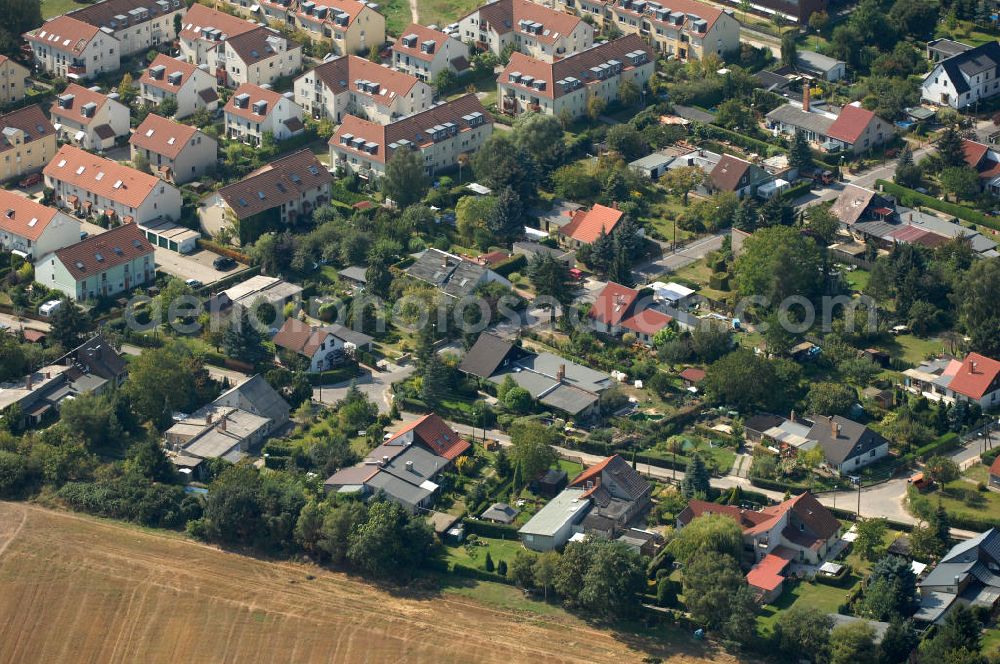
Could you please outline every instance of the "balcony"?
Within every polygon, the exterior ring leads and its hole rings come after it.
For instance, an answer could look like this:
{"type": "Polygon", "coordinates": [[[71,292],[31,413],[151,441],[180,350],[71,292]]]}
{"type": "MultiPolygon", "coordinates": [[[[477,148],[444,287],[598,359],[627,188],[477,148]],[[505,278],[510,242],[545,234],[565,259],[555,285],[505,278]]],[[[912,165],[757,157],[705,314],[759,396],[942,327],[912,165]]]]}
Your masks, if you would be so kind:
{"type": "Polygon", "coordinates": [[[67,74],[72,75],[81,76],[86,75],[87,69],[85,65],[81,64],[72,64],[67,67],[67,74]]]}
{"type": "Polygon", "coordinates": [[[541,108],[539,104],[537,103],[530,103],[526,104],[528,110],[532,112],[540,112],[541,108]]]}

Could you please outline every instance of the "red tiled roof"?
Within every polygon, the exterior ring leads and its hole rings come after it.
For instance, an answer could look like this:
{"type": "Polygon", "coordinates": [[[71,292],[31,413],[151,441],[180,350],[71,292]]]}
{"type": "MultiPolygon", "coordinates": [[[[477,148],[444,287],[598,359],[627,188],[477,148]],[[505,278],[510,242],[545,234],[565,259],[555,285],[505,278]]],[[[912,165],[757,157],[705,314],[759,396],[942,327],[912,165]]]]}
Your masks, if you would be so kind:
{"type": "Polygon", "coordinates": [[[994,459],[994,460],[990,467],[989,472],[990,475],[996,476],[1000,477],[1000,455],[994,459]]]}
{"type": "Polygon", "coordinates": [[[664,328],[673,320],[671,316],[654,309],[644,309],[621,321],[621,327],[640,333],[648,335],[652,335],[664,328]]]}
{"type": "Polygon", "coordinates": [[[34,241],[39,238],[58,213],[56,209],[40,204],[29,198],[7,190],[0,189],[0,230],[21,237],[34,241]]]}
{"type": "MultiPolygon", "coordinates": [[[[345,13],[349,16],[347,28],[349,27],[361,12],[368,7],[365,3],[352,0],[312,0],[317,8],[326,7],[330,9],[325,18],[321,20],[314,15],[307,14],[301,10],[301,3],[293,3],[299,6],[293,13],[309,21],[318,21],[322,23],[332,23],[333,15],[339,12],[345,13]]],[[[344,26],[338,26],[338,29],[343,29],[344,26]]]]}
{"type": "Polygon", "coordinates": [[[244,64],[251,65],[275,57],[281,57],[290,52],[301,49],[301,45],[287,40],[274,29],[260,26],[256,26],[253,30],[245,32],[227,40],[228,45],[244,64]],[[274,46],[280,47],[283,42],[285,51],[275,50],[274,46]],[[274,40],[278,40],[279,44],[274,44],[274,40]]]}
{"type": "Polygon", "coordinates": [[[864,130],[876,117],[874,113],[859,106],[850,104],[843,107],[840,114],[827,131],[828,137],[840,140],[852,145],[857,142],[864,130]]]}
{"type": "Polygon", "coordinates": [[[175,159],[188,144],[198,131],[196,127],[179,123],[150,112],[143,121],[136,129],[130,138],[129,143],[143,149],[175,159]]]}
{"type": "Polygon", "coordinates": [[[590,310],[590,317],[607,325],[619,325],[623,319],[627,317],[639,295],[638,291],[613,282],[608,282],[604,289],[600,292],[590,310]]]}
{"type": "Polygon", "coordinates": [[[202,34],[202,29],[209,28],[215,28],[222,33],[223,39],[236,36],[257,28],[253,23],[195,2],[188,10],[184,17],[180,38],[189,40],[206,39],[202,34]]]}
{"type": "Polygon", "coordinates": [[[437,455],[451,460],[469,450],[471,445],[450,427],[441,417],[434,413],[431,413],[403,427],[385,444],[389,445],[403,434],[413,432],[415,437],[437,455]]]}
{"type": "Polygon", "coordinates": [[[991,391],[1000,388],[998,380],[1000,376],[1000,362],[977,353],[969,353],[962,363],[960,368],[948,386],[951,390],[970,398],[978,400],[991,391]]]}
{"type": "MultiPolygon", "coordinates": [[[[687,32],[697,35],[703,35],[710,31],[723,12],[719,8],[697,0],[671,0],[666,5],[670,11],[686,14],[687,32]],[[700,33],[693,30],[693,24],[690,16],[695,16],[705,20],[707,24],[706,30],[700,33]]],[[[658,20],[650,14],[638,12],[633,9],[626,9],[617,3],[614,7],[614,12],[639,17],[655,25],[664,25],[676,28],[673,23],[658,20]]]]}
{"type": "Polygon", "coordinates": [[[569,36],[583,20],[572,14],[558,11],[527,0],[499,0],[482,6],[478,9],[480,20],[489,24],[490,28],[500,35],[504,35],[513,32],[520,34],[529,34],[531,38],[543,43],[553,44],[560,36],[569,36]],[[519,22],[522,20],[528,20],[542,24],[543,34],[522,33],[519,22]]]}
{"type": "Polygon", "coordinates": [[[245,219],[262,212],[299,199],[307,192],[317,187],[322,187],[332,182],[332,175],[316,158],[308,149],[302,149],[271,162],[251,173],[243,179],[218,189],[218,193],[235,213],[238,219],[245,219]]]}
{"type": "Polygon", "coordinates": [[[367,59],[353,55],[346,55],[323,62],[314,69],[314,76],[325,84],[335,95],[348,90],[353,94],[366,96],[387,107],[396,97],[405,96],[420,82],[415,76],[382,66],[367,59]],[[379,85],[379,92],[374,94],[359,89],[353,83],[360,80],[366,80],[379,85]]]}
{"type": "Polygon", "coordinates": [[[588,480],[594,483],[595,489],[599,481],[600,476],[603,471],[612,461],[617,454],[604,459],[596,464],[585,470],[570,482],[570,486],[577,486],[584,485],[588,480]]]}
{"type": "Polygon", "coordinates": [[[132,208],[138,208],[161,182],[156,177],[119,163],[93,154],[74,146],[66,144],[62,147],[43,170],[44,175],[125,205],[132,208]]]}
{"type": "Polygon", "coordinates": [[[411,23],[401,32],[400,36],[392,46],[393,50],[417,59],[431,62],[441,50],[444,43],[451,38],[446,33],[415,23],[411,23]],[[426,41],[435,41],[434,53],[427,53],[421,50],[421,44],[426,41]],[[418,40],[412,48],[403,43],[403,36],[416,35],[418,40]]]}
{"type": "Polygon", "coordinates": [[[89,43],[99,31],[98,27],[69,16],[62,15],[49,20],[36,30],[23,36],[29,41],[38,43],[59,51],[70,52],[76,55],[81,55],[89,43]]]}
{"type": "Polygon", "coordinates": [[[194,65],[164,54],[159,54],[144,72],[140,78],[139,83],[156,88],[175,93],[184,86],[198,68],[194,65]],[[149,72],[157,66],[164,66],[163,78],[154,79],[149,72]],[[175,85],[170,82],[169,78],[171,74],[179,71],[181,75],[179,83],[175,85]]]}
{"type": "Polygon", "coordinates": [[[330,334],[321,328],[315,328],[297,319],[288,318],[272,340],[276,346],[287,349],[311,358],[330,334]]]}
{"type": "Polygon", "coordinates": [[[684,525],[688,524],[694,519],[707,514],[719,514],[727,516],[733,519],[745,530],[765,521],[769,521],[772,517],[762,513],[737,507],[733,505],[724,505],[706,501],[696,500],[691,500],[678,516],[678,520],[684,525]]]}
{"type": "Polygon", "coordinates": [[[693,367],[688,367],[678,374],[683,379],[692,382],[701,382],[706,376],[705,370],[693,367]]]}
{"type": "Polygon", "coordinates": [[[225,112],[247,120],[258,122],[272,113],[279,102],[283,99],[283,95],[273,90],[249,83],[244,83],[234,92],[224,108],[225,112]],[[260,101],[267,102],[266,114],[262,116],[253,112],[254,104],[260,101]],[[246,93],[249,97],[249,102],[245,108],[235,106],[235,98],[246,93]]]}
{"type": "Polygon", "coordinates": [[[559,232],[581,243],[589,244],[597,240],[603,230],[605,234],[610,235],[623,217],[622,211],[604,206],[596,203],[589,211],[579,210],[575,212],[571,221],[561,228],[559,232]]]}
{"type": "Polygon", "coordinates": [[[92,277],[118,265],[124,264],[142,256],[153,254],[154,249],[140,228],[136,224],[128,223],[100,234],[91,236],[73,245],[57,250],[55,254],[64,266],[77,281],[92,277]]]}
{"type": "Polygon", "coordinates": [[[974,169],[978,167],[984,156],[988,153],[989,149],[987,145],[966,139],[962,139],[962,146],[964,157],[966,164],[974,169]]]}
{"type": "Polygon", "coordinates": [[[73,99],[66,108],[60,106],[58,97],[49,109],[50,115],[55,122],[60,118],[69,118],[82,125],[89,125],[95,118],[83,116],[81,109],[85,104],[94,103],[99,110],[110,100],[107,96],[101,93],[71,82],[59,96],[73,95],[73,99]]]}
{"type": "Polygon", "coordinates": [[[760,562],[751,569],[746,578],[748,584],[756,588],[769,592],[779,588],[785,577],[781,575],[795,556],[794,552],[782,546],[778,546],[772,552],[767,554],[760,562]]]}
{"type": "MultiPolygon", "coordinates": [[[[8,128],[15,128],[25,133],[24,143],[32,142],[55,133],[55,129],[38,104],[34,104],[0,116],[0,130],[8,128]]],[[[0,132],[0,152],[15,146],[0,132]]]]}

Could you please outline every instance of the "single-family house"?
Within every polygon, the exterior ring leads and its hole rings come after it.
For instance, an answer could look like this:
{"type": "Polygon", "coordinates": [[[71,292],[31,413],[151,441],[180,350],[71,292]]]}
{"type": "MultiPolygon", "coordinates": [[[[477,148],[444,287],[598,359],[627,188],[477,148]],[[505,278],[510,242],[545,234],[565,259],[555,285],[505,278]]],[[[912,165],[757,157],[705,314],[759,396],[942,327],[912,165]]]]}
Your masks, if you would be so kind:
{"type": "Polygon", "coordinates": [[[60,15],[46,22],[40,27],[23,35],[31,48],[35,65],[38,69],[55,77],[73,80],[85,80],[107,72],[116,71],[120,66],[121,44],[113,35],[69,15],[60,15]]]}
{"type": "Polygon", "coordinates": [[[801,72],[826,81],[833,82],[843,79],[846,75],[846,62],[809,50],[797,50],[795,66],[801,72]]]}
{"type": "Polygon", "coordinates": [[[884,222],[894,214],[894,205],[892,201],[884,196],[872,190],[853,184],[846,184],[831,207],[831,213],[838,218],[842,225],[849,228],[862,221],[873,220],[884,222]]]}
{"type": "Polygon", "coordinates": [[[53,189],[56,205],[79,216],[102,215],[122,223],[136,222],[143,223],[158,219],[179,220],[181,216],[182,199],[178,189],[156,177],[119,163],[93,154],[72,145],[64,145],[43,170],[46,186],[53,189]]]}
{"type": "Polygon", "coordinates": [[[988,145],[967,139],[963,139],[962,144],[966,164],[979,174],[981,188],[995,195],[1000,193],[1000,152],[988,145]]]}
{"type": "Polygon", "coordinates": [[[0,180],[8,180],[41,170],[52,158],[56,151],[57,142],[55,129],[37,104],[22,108],[0,116],[0,180]]]}
{"type": "Polygon", "coordinates": [[[140,96],[144,103],[158,107],[166,99],[175,102],[177,110],[172,116],[179,119],[187,117],[200,110],[216,111],[219,99],[214,76],[203,68],[160,53],[139,79],[140,96]]]}
{"type": "Polygon", "coordinates": [[[1000,44],[996,41],[989,41],[976,47],[956,54],[937,62],[931,70],[924,76],[921,86],[921,97],[928,102],[961,110],[980,101],[991,97],[1000,92],[1000,80],[998,80],[998,64],[1000,64],[1000,44]]]}
{"type": "Polygon", "coordinates": [[[941,624],[955,607],[982,608],[989,614],[995,611],[1000,600],[1000,530],[993,528],[955,545],[918,584],[920,595],[920,607],[913,619],[922,623],[941,624]]]}
{"type": "Polygon", "coordinates": [[[212,296],[207,303],[206,309],[214,315],[231,313],[237,314],[243,309],[251,309],[263,303],[270,305],[279,316],[283,315],[282,310],[287,303],[300,303],[303,290],[300,286],[276,278],[263,275],[257,275],[234,285],[212,296]]]}
{"type": "Polygon", "coordinates": [[[119,387],[124,383],[128,375],[128,364],[119,352],[106,340],[102,334],[98,333],[60,358],[56,363],[69,367],[68,377],[79,386],[86,386],[87,391],[97,394],[119,387]]]}
{"type": "Polygon", "coordinates": [[[405,270],[407,275],[432,286],[451,298],[459,299],[471,296],[479,286],[488,283],[499,283],[509,288],[512,286],[509,280],[490,269],[473,261],[433,248],[429,248],[420,254],[412,265],[405,270]]]}
{"type": "Polygon", "coordinates": [[[625,459],[617,454],[606,458],[582,472],[569,483],[569,487],[575,487],[584,489],[583,497],[588,498],[592,501],[593,507],[588,517],[595,515],[608,519],[614,523],[616,531],[622,529],[649,507],[652,486],[625,459]]]}
{"type": "Polygon", "coordinates": [[[102,94],[98,87],[87,88],[72,82],[61,94],[56,97],[55,102],[50,108],[50,115],[59,140],[65,141],[86,149],[102,151],[113,147],[118,139],[129,135],[130,125],[130,112],[128,107],[119,101],[117,93],[102,94]]]}
{"type": "Polygon", "coordinates": [[[741,198],[755,195],[758,188],[774,178],[758,165],[726,153],[709,173],[709,183],[712,189],[722,192],[734,192],[741,198]]]}
{"type": "Polygon", "coordinates": [[[472,446],[436,414],[431,413],[405,425],[385,442],[370,452],[365,459],[354,466],[342,469],[326,480],[324,484],[325,491],[366,496],[383,495],[413,512],[428,508],[439,486],[435,481],[438,475],[452,466],[455,459],[469,451],[472,446]]]}
{"type": "Polygon", "coordinates": [[[910,391],[935,401],[943,401],[950,403],[960,400],[977,403],[986,411],[1000,403],[1000,362],[977,353],[970,353],[961,361],[946,356],[926,361],[919,366],[904,371],[904,384],[910,391]]]}
{"type": "Polygon", "coordinates": [[[608,19],[622,34],[634,34],[650,40],[659,52],[668,58],[674,58],[682,61],[700,60],[711,55],[720,58],[739,50],[740,25],[730,9],[725,9],[697,0],[672,0],[661,2],[650,0],[619,0],[607,4],[608,19]]]}
{"type": "Polygon", "coordinates": [[[272,340],[276,347],[302,357],[307,361],[309,372],[321,372],[343,365],[349,357],[353,357],[356,350],[370,350],[373,339],[367,335],[339,324],[315,327],[294,318],[288,318],[272,340]]]}
{"type": "Polygon", "coordinates": [[[568,223],[558,228],[557,236],[561,244],[572,249],[577,249],[584,245],[590,245],[603,235],[613,237],[616,230],[624,218],[624,214],[621,210],[596,203],[590,210],[579,209],[573,212],[568,223]]]}
{"type": "Polygon", "coordinates": [[[4,55],[0,55],[0,104],[6,105],[24,98],[25,94],[25,82],[30,73],[27,68],[4,55]]]}
{"type": "Polygon", "coordinates": [[[830,417],[816,416],[808,435],[808,439],[816,441],[823,451],[826,465],[840,474],[851,474],[888,456],[889,450],[888,440],[868,427],[838,415],[830,417]]]}
{"type": "Polygon", "coordinates": [[[194,3],[184,17],[181,31],[178,37],[180,51],[182,59],[196,66],[206,65],[220,85],[227,85],[225,41],[259,28],[257,24],[215,9],[203,4],[194,3]]]}
{"type": "Polygon", "coordinates": [[[117,295],[152,282],[155,276],[154,249],[136,223],[127,223],[101,234],[90,236],[72,245],[58,249],[36,261],[34,278],[51,290],[60,291],[73,300],[80,301],[117,295]]]}
{"type": "Polygon", "coordinates": [[[971,50],[973,47],[964,43],[945,38],[940,38],[931,40],[927,44],[927,59],[933,63],[937,63],[943,60],[965,52],[971,50]]]}
{"type": "Polygon", "coordinates": [[[631,83],[640,91],[645,88],[655,69],[655,52],[637,35],[628,35],[614,40],[600,43],[554,62],[548,62],[516,51],[497,79],[499,108],[506,114],[519,115],[528,112],[538,112],[559,117],[577,118],[586,115],[590,99],[598,98],[609,104],[618,100],[623,83],[631,83]]]}
{"type": "Polygon", "coordinates": [[[337,123],[345,122],[350,114],[378,124],[388,124],[396,120],[431,108],[434,102],[434,91],[428,83],[407,72],[384,67],[365,58],[349,55],[329,59],[297,77],[293,84],[294,98],[307,114],[316,119],[327,118],[337,123]]]}
{"type": "MultiPolygon", "coordinates": [[[[11,407],[17,406],[24,419],[16,425],[37,425],[51,422],[61,406],[66,400],[70,400],[86,394],[103,392],[108,387],[109,381],[101,376],[90,373],[85,368],[67,361],[65,356],[55,363],[44,366],[18,379],[0,383],[0,413],[12,414],[11,407]]],[[[1,422],[6,415],[0,415],[1,422]]]]}
{"type": "Polygon", "coordinates": [[[519,255],[524,255],[529,262],[542,256],[550,257],[564,263],[570,268],[574,268],[576,263],[576,256],[574,251],[561,248],[553,247],[540,243],[528,241],[519,241],[513,243],[512,248],[513,253],[519,255]]]}
{"type": "Polygon", "coordinates": [[[465,354],[459,366],[461,372],[496,385],[500,384],[509,376],[516,384],[525,389],[541,404],[557,410],[579,420],[586,419],[599,411],[600,394],[611,387],[613,383],[610,376],[549,353],[536,354],[488,332],[482,332],[476,342],[465,354]]]}
{"type": "Polygon", "coordinates": [[[184,15],[187,10],[187,4],[182,0],[102,0],[69,12],[66,16],[85,23],[114,38],[120,46],[120,57],[125,58],[140,53],[145,53],[159,45],[171,43],[175,37],[175,17],[184,15]]]}
{"type": "Polygon", "coordinates": [[[522,542],[526,548],[539,552],[553,551],[565,545],[574,534],[583,530],[579,526],[590,509],[590,501],[585,495],[585,490],[580,487],[567,487],[537,512],[518,532],[522,542]]]}
{"type": "Polygon", "coordinates": [[[419,152],[428,175],[457,167],[462,159],[471,157],[491,135],[493,130],[492,119],[476,96],[471,93],[412,115],[387,123],[374,122],[351,116],[346,116],[329,141],[332,166],[357,173],[364,178],[381,177],[396,150],[415,150],[419,152]]]}
{"type": "Polygon", "coordinates": [[[499,57],[511,45],[519,53],[550,63],[589,48],[594,44],[594,28],[577,16],[555,10],[528,0],[498,0],[478,8],[458,20],[458,33],[462,42],[476,44],[477,48],[488,50],[499,57]]]}
{"type": "Polygon", "coordinates": [[[672,320],[671,316],[653,307],[654,302],[651,294],[646,295],[635,289],[629,288],[613,282],[608,282],[604,289],[599,293],[589,312],[590,324],[593,329],[604,334],[617,337],[630,332],[643,344],[650,345],[656,333],[668,326],[672,320]]]}
{"type": "Polygon", "coordinates": [[[302,108],[295,103],[290,92],[283,95],[273,90],[249,83],[245,83],[238,88],[224,107],[225,135],[232,140],[238,140],[253,146],[260,145],[265,133],[271,134],[276,141],[281,141],[302,133],[304,129],[302,108]]]}
{"type": "Polygon", "coordinates": [[[233,218],[238,219],[240,242],[253,242],[264,232],[281,230],[308,218],[312,211],[330,200],[331,174],[307,148],[274,160],[254,171],[241,181],[228,185],[209,195],[199,203],[198,213],[204,228],[220,228],[228,225],[233,218]]]}
{"type": "Polygon", "coordinates": [[[215,139],[193,126],[179,123],[150,112],[130,136],[131,157],[134,164],[140,156],[148,163],[151,170],[163,179],[174,184],[182,184],[199,178],[215,169],[218,161],[218,145],[215,139]]]}
{"type": "Polygon", "coordinates": [[[862,154],[891,140],[894,136],[892,125],[868,110],[861,107],[860,102],[853,102],[842,108],[836,119],[826,132],[830,143],[826,146],[827,151],[845,150],[856,155],[862,154]]]}
{"type": "Polygon", "coordinates": [[[392,46],[392,65],[398,70],[416,77],[423,82],[433,82],[441,72],[448,71],[454,74],[465,74],[469,69],[469,47],[457,39],[441,31],[411,22],[392,46]]]}
{"type": "Polygon", "coordinates": [[[226,87],[237,87],[247,83],[261,86],[273,84],[279,78],[295,75],[302,67],[302,45],[285,38],[282,34],[272,28],[258,26],[253,29],[224,39],[225,83],[226,87]]]}
{"type": "Polygon", "coordinates": [[[16,253],[33,260],[80,241],[80,222],[53,208],[41,204],[29,198],[7,190],[0,189],[0,249],[16,253]]]}

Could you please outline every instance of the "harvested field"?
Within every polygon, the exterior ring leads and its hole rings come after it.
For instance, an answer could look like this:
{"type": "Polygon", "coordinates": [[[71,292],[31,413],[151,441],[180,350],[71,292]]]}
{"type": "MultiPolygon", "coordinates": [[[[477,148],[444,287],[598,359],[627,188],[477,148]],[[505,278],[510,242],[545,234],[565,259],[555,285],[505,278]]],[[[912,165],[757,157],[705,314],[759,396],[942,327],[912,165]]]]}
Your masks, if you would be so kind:
{"type": "MultiPolygon", "coordinates": [[[[597,629],[562,612],[545,616],[490,607],[450,592],[400,596],[340,574],[304,565],[264,561],[204,546],[170,533],[163,534],[26,504],[0,503],[0,662],[352,662],[446,663],[451,662],[568,662],[591,661],[637,662],[649,653],[670,664],[695,664],[708,661],[646,638],[597,629]]],[[[714,662],[733,660],[708,653],[714,662]]]]}

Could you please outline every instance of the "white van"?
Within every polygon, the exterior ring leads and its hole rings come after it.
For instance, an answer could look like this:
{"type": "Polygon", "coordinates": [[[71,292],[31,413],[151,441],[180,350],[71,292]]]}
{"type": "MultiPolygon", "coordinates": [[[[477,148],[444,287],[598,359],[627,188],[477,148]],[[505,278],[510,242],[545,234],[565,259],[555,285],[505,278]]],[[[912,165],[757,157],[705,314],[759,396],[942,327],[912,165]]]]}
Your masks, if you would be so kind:
{"type": "Polygon", "coordinates": [[[50,317],[61,305],[63,300],[51,300],[40,305],[38,313],[44,317],[50,317]]]}

